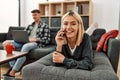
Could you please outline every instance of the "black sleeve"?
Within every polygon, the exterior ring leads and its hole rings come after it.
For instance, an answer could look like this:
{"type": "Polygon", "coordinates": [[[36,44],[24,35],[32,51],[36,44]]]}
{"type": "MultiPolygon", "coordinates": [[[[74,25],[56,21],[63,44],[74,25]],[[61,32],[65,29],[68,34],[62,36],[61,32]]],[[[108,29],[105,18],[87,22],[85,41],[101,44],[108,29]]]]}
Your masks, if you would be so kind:
{"type": "Polygon", "coordinates": [[[68,68],[76,68],[80,69],[91,70],[93,67],[93,52],[92,48],[91,41],[88,35],[87,34],[85,35],[83,41],[84,39],[83,43],[84,47],[83,46],[82,56],[82,60],[77,60],[70,58],[65,58],[63,64],[68,68]]]}

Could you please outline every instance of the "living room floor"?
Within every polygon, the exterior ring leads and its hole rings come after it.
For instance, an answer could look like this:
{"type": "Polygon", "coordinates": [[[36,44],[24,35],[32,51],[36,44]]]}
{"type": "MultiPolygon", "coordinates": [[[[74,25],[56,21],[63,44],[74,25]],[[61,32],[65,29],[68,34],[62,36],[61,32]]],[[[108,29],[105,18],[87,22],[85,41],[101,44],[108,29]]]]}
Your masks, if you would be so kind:
{"type": "MultiPolygon", "coordinates": [[[[2,75],[3,74],[4,74],[8,71],[9,67],[9,65],[8,64],[5,64],[1,65],[1,77],[2,75]]],[[[118,66],[119,64],[117,74],[119,78],[119,80],[120,80],[120,57],[119,59],[119,63],[118,66]]],[[[19,74],[15,77],[21,79],[22,79],[22,75],[20,74],[19,74]]],[[[3,80],[3,79],[2,78],[2,80],[3,80]]]]}

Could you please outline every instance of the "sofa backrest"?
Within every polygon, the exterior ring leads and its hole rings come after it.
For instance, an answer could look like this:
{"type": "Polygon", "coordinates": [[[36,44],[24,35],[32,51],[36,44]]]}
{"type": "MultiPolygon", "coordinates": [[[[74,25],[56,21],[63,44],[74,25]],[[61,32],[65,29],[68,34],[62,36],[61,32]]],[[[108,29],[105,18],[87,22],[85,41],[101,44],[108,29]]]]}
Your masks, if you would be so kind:
{"type": "MultiPolygon", "coordinates": [[[[103,34],[106,33],[106,30],[104,29],[97,28],[99,29],[96,29],[90,37],[91,39],[93,50],[95,50],[97,46],[97,44],[103,34]]],[[[60,27],[50,27],[50,33],[51,37],[49,38],[51,38],[50,45],[56,45],[55,37],[57,33],[60,29],[60,27]]],[[[10,26],[8,32],[6,39],[7,40],[12,40],[11,30],[24,30],[25,28],[26,27],[22,27],[10,26]]]]}
{"type": "Polygon", "coordinates": [[[60,29],[60,27],[50,27],[50,33],[51,37],[49,38],[51,38],[50,45],[56,45],[55,37],[57,33],[60,29]]]}
{"type": "Polygon", "coordinates": [[[92,46],[93,50],[97,50],[96,49],[98,42],[103,34],[106,33],[106,30],[101,28],[97,28],[99,29],[96,29],[90,37],[91,38],[92,46]]]}
{"type": "Polygon", "coordinates": [[[12,36],[11,31],[14,30],[24,30],[25,28],[26,27],[22,27],[10,26],[6,37],[6,40],[12,40],[12,36]]]}

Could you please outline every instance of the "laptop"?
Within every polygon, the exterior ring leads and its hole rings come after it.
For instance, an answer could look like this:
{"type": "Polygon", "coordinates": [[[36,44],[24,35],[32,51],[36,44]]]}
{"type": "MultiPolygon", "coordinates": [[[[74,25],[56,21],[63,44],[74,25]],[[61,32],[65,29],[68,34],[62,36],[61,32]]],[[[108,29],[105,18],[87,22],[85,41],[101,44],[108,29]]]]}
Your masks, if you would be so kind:
{"type": "Polygon", "coordinates": [[[21,30],[12,30],[11,33],[12,33],[12,37],[14,41],[22,43],[26,43],[29,42],[29,37],[27,33],[27,31],[21,30]]]}

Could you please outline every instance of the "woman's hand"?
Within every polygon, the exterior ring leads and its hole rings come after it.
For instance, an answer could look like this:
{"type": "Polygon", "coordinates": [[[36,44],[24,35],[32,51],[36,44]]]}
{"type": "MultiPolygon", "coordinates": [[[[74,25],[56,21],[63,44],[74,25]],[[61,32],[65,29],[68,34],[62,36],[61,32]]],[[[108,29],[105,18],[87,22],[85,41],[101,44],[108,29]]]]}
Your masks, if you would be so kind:
{"type": "Polygon", "coordinates": [[[62,46],[64,43],[66,39],[64,29],[60,29],[57,34],[55,38],[57,46],[56,51],[57,51],[61,52],[62,48],[62,46]]]}
{"type": "Polygon", "coordinates": [[[55,38],[57,46],[58,45],[59,46],[63,45],[66,38],[65,35],[64,29],[60,29],[57,34],[55,38]],[[62,35],[63,35],[63,36],[62,37],[62,35]]]}
{"type": "Polygon", "coordinates": [[[63,54],[56,52],[54,52],[53,55],[53,62],[56,63],[63,63],[63,62],[65,58],[63,54]]]}

